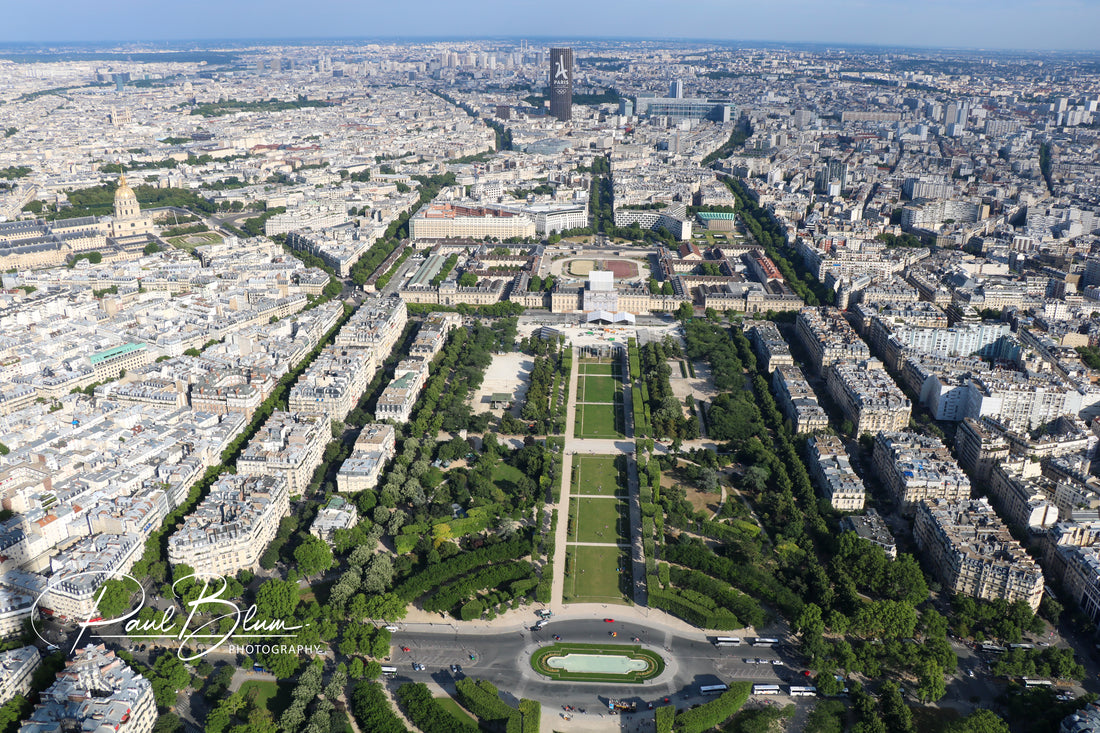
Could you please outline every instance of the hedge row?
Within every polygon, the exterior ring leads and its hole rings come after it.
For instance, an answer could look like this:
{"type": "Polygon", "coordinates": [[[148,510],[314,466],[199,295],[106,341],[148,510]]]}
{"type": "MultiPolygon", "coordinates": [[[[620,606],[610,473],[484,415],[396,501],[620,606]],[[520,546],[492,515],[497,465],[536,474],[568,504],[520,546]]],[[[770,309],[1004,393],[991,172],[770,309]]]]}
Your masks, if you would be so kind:
{"type": "Polygon", "coordinates": [[[700,571],[707,575],[721,579],[753,597],[775,605],[788,618],[798,618],[804,603],[795,592],[768,572],[750,564],[737,562],[717,555],[699,541],[677,542],[673,540],[665,543],[664,555],[666,560],[700,571]]]}
{"type": "Polygon", "coordinates": [[[648,581],[648,597],[650,606],[666,611],[698,627],[707,629],[728,630],[744,628],[745,624],[739,622],[738,618],[726,609],[713,609],[684,597],[675,591],[660,589],[655,577],[648,581]]]}
{"type": "Polygon", "coordinates": [[[442,588],[424,601],[423,607],[425,611],[436,612],[450,611],[481,589],[501,587],[512,581],[528,578],[533,574],[532,566],[526,562],[491,565],[442,588]]]}
{"type": "Polygon", "coordinates": [[[675,719],[675,733],[701,733],[719,725],[739,711],[747,701],[752,688],[752,682],[732,682],[727,691],[712,701],[678,714],[675,719]]]}
{"type": "Polygon", "coordinates": [[[735,589],[726,582],[709,576],[701,572],[672,566],[670,570],[670,583],[678,588],[691,590],[703,594],[710,598],[719,606],[727,609],[747,626],[758,627],[766,621],[766,612],[754,599],[735,589]]]}
{"type": "Polygon", "coordinates": [[[424,683],[406,683],[397,689],[396,697],[411,722],[424,733],[478,733],[479,727],[466,720],[462,720],[443,707],[432,695],[424,683]]]}
{"type": "Polygon", "coordinates": [[[513,708],[500,699],[497,688],[491,683],[485,680],[476,681],[470,678],[463,678],[456,681],[456,690],[460,703],[490,727],[498,727],[503,722],[504,733],[538,733],[541,710],[540,704],[532,700],[520,699],[520,709],[513,708]]]}
{"type": "Polygon", "coordinates": [[[528,553],[530,545],[530,538],[526,532],[523,537],[460,554],[434,565],[427,567],[404,580],[394,591],[397,596],[408,603],[434,588],[468,573],[478,567],[494,562],[524,557],[528,553]]]}
{"type": "Polygon", "coordinates": [[[676,714],[676,708],[670,704],[656,708],[655,713],[656,733],[672,733],[676,714]]]}
{"type": "Polygon", "coordinates": [[[351,709],[360,730],[376,733],[408,733],[408,730],[392,708],[379,683],[362,680],[355,687],[351,696],[351,709]]]}

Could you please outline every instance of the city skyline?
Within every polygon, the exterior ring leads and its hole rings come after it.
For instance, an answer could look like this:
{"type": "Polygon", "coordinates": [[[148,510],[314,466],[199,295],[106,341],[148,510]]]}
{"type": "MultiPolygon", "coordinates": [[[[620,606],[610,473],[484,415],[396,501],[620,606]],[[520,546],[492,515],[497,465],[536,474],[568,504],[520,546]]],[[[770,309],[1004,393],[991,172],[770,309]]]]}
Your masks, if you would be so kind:
{"type": "Polygon", "coordinates": [[[529,16],[498,0],[482,0],[479,13],[457,13],[453,5],[431,0],[423,5],[414,25],[398,6],[347,8],[343,2],[312,3],[305,15],[298,5],[279,0],[262,4],[251,0],[227,4],[198,0],[182,18],[154,12],[132,0],[116,0],[108,14],[99,6],[65,0],[52,6],[49,16],[33,5],[9,9],[0,43],[148,42],[356,38],[403,39],[531,37],[534,29],[540,38],[582,39],[650,39],[758,43],[814,43],[895,47],[1007,50],[1100,51],[1100,43],[1092,29],[1100,26],[1100,5],[1074,0],[1053,5],[1021,0],[996,6],[972,0],[956,3],[870,5],[863,0],[844,0],[826,5],[793,0],[762,7],[708,3],[679,8],[671,17],[657,3],[605,3],[596,7],[569,0],[529,16]],[[661,24],[654,27],[649,10],[661,12],[661,24]]]}

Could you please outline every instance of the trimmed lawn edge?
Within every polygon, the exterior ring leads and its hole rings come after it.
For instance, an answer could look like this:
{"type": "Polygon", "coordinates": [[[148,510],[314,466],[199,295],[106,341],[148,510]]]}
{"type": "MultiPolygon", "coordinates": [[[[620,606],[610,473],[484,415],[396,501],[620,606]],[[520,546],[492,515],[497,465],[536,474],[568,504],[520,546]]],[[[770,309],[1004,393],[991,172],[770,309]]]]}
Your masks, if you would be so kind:
{"type": "Polygon", "coordinates": [[[661,655],[637,645],[615,645],[570,643],[560,642],[537,650],[531,655],[530,662],[531,666],[537,673],[554,681],[587,682],[625,684],[638,684],[658,676],[664,671],[665,663],[661,655]],[[569,672],[548,667],[544,662],[551,656],[563,656],[570,653],[597,653],[610,656],[624,656],[634,659],[644,659],[648,664],[648,669],[621,674],[569,672]]]}

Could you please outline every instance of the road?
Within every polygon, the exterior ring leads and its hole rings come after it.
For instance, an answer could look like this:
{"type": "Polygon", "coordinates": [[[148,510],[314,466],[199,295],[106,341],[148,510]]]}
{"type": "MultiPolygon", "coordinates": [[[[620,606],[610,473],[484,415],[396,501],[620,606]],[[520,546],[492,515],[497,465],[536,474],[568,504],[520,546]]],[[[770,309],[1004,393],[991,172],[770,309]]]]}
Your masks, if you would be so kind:
{"type": "Polygon", "coordinates": [[[394,664],[399,670],[393,682],[432,680],[449,692],[454,692],[454,678],[449,665],[458,664],[463,675],[490,680],[508,696],[533,698],[549,706],[571,705],[599,710],[610,696],[645,703],[671,698],[681,707],[702,702],[698,686],[740,680],[777,684],[795,681],[803,668],[770,663],[790,656],[786,648],[715,647],[700,634],[686,635],[637,622],[616,621],[609,624],[600,619],[550,620],[540,632],[513,627],[484,633],[459,632],[452,624],[411,624],[393,634],[394,664]],[[632,638],[641,638],[641,645],[659,653],[666,660],[666,669],[659,677],[641,685],[551,682],[535,673],[528,664],[531,652],[541,646],[554,643],[553,635],[560,635],[563,641],[589,643],[631,643],[632,638]],[[426,665],[426,671],[413,671],[413,662],[426,665]],[[619,635],[613,641],[609,636],[613,630],[619,635]],[[743,661],[751,654],[752,664],[743,661]],[[765,662],[756,665],[757,657],[765,662]]]}

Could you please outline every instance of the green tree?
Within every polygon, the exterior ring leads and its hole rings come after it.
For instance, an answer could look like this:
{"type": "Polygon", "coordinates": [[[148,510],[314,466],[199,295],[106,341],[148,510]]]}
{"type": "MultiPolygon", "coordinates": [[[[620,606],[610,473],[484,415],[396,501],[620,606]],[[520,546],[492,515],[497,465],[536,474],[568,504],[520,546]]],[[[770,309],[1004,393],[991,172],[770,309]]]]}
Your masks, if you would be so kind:
{"type": "Polygon", "coordinates": [[[995,713],[987,709],[980,709],[965,718],[948,725],[944,733],[1009,733],[1009,725],[995,713]]]}
{"type": "Polygon", "coordinates": [[[332,567],[334,562],[332,550],[329,544],[310,534],[295,550],[294,557],[300,571],[307,577],[325,572],[332,567]]]}
{"type": "Polygon", "coordinates": [[[925,659],[919,663],[917,671],[918,682],[917,689],[917,696],[924,702],[936,702],[946,694],[943,669],[936,661],[925,659]]]}
{"type": "Polygon", "coordinates": [[[694,316],[694,310],[691,303],[688,301],[683,301],[677,309],[676,317],[682,321],[686,321],[694,316]]]}

